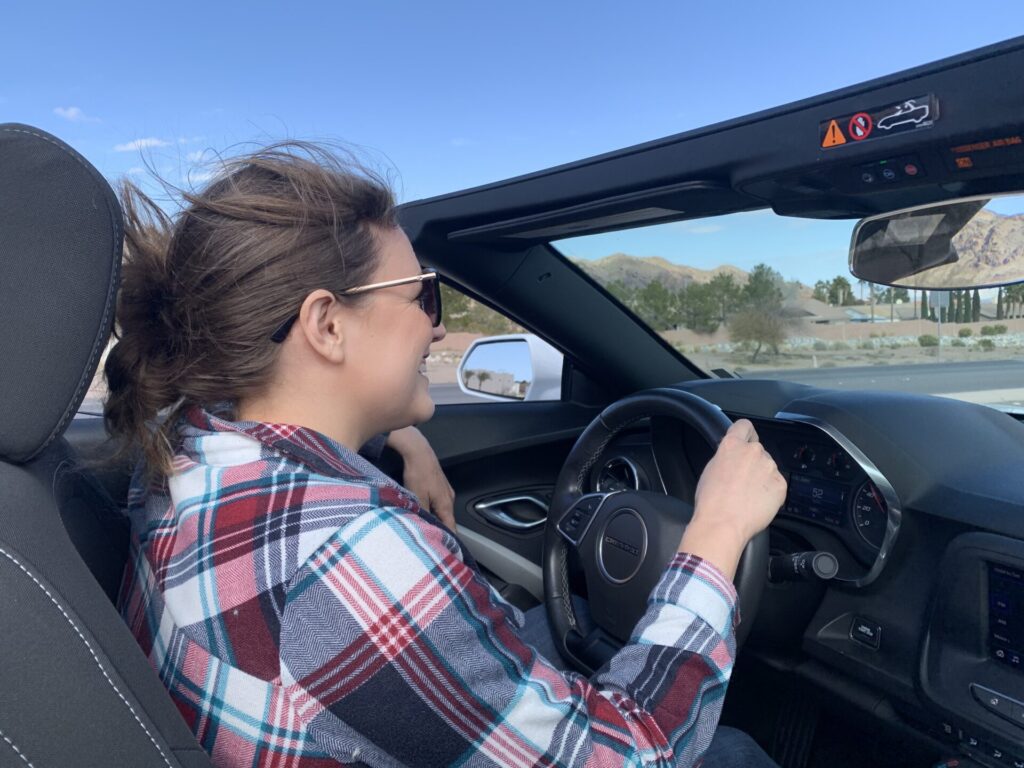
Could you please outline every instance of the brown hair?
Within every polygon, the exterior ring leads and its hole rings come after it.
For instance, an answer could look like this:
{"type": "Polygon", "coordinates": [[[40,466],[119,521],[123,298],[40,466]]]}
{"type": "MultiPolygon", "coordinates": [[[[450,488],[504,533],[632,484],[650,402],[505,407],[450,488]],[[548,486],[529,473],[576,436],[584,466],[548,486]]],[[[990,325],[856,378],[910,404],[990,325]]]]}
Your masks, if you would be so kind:
{"type": "Polygon", "coordinates": [[[209,406],[258,394],[267,384],[280,348],[269,339],[276,329],[296,312],[309,292],[321,287],[336,293],[368,281],[378,262],[376,229],[397,227],[393,195],[387,182],[379,175],[318,145],[288,141],[225,162],[214,180],[199,192],[180,192],[186,207],[172,219],[128,180],[120,187],[126,222],[125,249],[115,331],[118,340],[106,359],[105,371],[109,392],[103,412],[109,434],[125,439],[125,450],[140,447],[150,471],[169,473],[177,422],[184,409],[192,405],[209,406]]]}

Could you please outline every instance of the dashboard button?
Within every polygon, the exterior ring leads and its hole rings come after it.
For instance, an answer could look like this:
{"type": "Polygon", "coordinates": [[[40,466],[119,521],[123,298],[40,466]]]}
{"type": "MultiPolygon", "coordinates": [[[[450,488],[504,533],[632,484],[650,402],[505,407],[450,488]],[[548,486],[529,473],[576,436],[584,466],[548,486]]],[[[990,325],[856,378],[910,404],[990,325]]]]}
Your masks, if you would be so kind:
{"type": "Polygon", "coordinates": [[[1013,703],[1009,698],[998,692],[982,686],[971,683],[971,691],[976,700],[980,703],[987,709],[1008,719],[1013,719],[1013,703]]]}
{"type": "Polygon", "coordinates": [[[882,629],[880,625],[876,623],[861,617],[855,616],[852,622],[850,632],[850,638],[875,650],[880,647],[880,640],[882,629]]]}
{"type": "Polygon", "coordinates": [[[1011,714],[1011,720],[1019,726],[1024,727],[1024,705],[1012,701],[1011,706],[1012,707],[1011,714]]]}

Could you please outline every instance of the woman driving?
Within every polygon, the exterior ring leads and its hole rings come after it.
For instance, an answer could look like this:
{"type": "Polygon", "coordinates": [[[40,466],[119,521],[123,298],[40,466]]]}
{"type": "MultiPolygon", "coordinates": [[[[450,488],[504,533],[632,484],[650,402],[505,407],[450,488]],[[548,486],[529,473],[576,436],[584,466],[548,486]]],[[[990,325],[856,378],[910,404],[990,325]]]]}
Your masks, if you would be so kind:
{"type": "Polygon", "coordinates": [[[772,765],[748,737],[722,729],[712,743],[735,654],[736,595],[731,583],[745,543],[768,524],[784,500],[785,483],[747,420],[733,424],[698,483],[694,515],[628,643],[590,679],[566,670],[523,640],[525,617],[492,590],[455,532],[450,490],[421,434],[409,429],[434,413],[424,368],[430,345],[445,336],[437,274],[422,269],[396,218],[393,196],[384,180],[313,145],[277,145],[231,161],[203,191],[185,194],[182,211],[171,219],[132,185],[125,184],[126,250],[117,320],[119,339],[106,360],[108,429],[140,451],[129,499],[133,547],[119,602],[123,615],[188,723],[217,766],[451,765],[550,766],[671,765],[772,765]],[[383,432],[400,448],[420,479],[412,494],[368,462],[383,432]]]}

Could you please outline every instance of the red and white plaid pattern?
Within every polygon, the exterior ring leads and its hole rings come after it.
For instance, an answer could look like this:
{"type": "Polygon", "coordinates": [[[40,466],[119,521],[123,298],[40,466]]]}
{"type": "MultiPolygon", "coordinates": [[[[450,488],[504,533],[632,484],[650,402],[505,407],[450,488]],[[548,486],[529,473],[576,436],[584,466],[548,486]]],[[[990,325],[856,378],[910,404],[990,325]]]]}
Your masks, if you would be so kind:
{"type": "Polygon", "coordinates": [[[676,555],[657,586],[629,644],[591,679],[561,672],[519,639],[523,615],[492,591],[455,535],[418,507],[414,498],[362,458],[318,433],[294,426],[231,422],[194,408],[183,423],[175,471],[165,484],[143,485],[139,472],[131,492],[132,552],[120,603],[127,621],[187,721],[218,767],[309,768],[342,764],[500,766],[693,765],[700,759],[714,733],[734,658],[735,591],[718,570],[694,556],[676,555]]]}

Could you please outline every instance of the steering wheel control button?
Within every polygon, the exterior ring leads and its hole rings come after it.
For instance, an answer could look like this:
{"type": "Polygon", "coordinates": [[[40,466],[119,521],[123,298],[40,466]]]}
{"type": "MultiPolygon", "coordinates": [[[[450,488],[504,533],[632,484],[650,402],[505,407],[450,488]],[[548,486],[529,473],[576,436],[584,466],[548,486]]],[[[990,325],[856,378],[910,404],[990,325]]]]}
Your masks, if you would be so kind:
{"type": "Polygon", "coordinates": [[[1011,720],[1019,726],[1024,727],[1024,705],[1018,702],[1014,701],[1011,704],[1011,720]]]}
{"type": "Polygon", "coordinates": [[[1013,719],[1013,701],[1009,698],[1000,693],[977,684],[972,683],[970,687],[973,697],[987,709],[1001,716],[1011,720],[1013,719]]]}
{"type": "Polygon", "coordinates": [[[850,635],[851,639],[874,650],[879,649],[882,630],[881,626],[877,623],[855,615],[851,624],[850,635]]]}
{"type": "Polygon", "coordinates": [[[604,527],[598,546],[598,562],[602,575],[609,581],[615,584],[624,584],[634,577],[639,570],[646,556],[648,535],[646,525],[638,512],[629,508],[624,508],[615,513],[604,527]]]}
{"type": "Polygon", "coordinates": [[[596,513],[605,497],[604,493],[581,497],[571,509],[563,517],[559,522],[558,529],[563,536],[575,546],[583,539],[596,513]]]}

